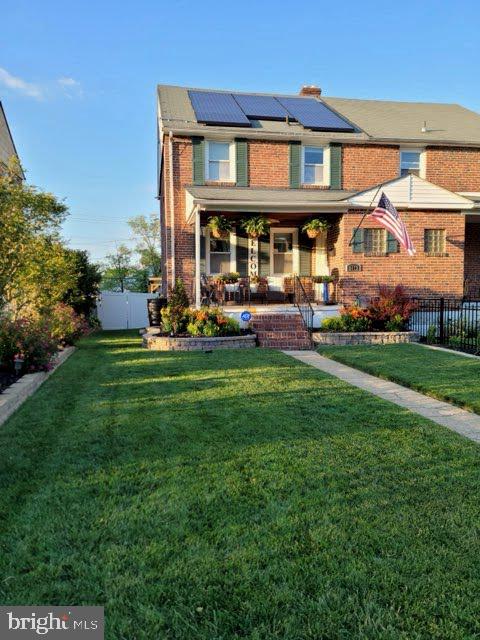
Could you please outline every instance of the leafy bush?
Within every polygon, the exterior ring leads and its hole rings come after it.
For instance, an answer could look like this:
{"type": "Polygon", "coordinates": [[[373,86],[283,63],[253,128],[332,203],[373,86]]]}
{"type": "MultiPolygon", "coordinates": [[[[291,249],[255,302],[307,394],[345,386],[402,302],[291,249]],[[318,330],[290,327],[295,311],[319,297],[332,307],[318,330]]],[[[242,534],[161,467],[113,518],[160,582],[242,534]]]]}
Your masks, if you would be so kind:
{"type": "Polygon", "coordinates": [[[173,289],[172,288],[167,306],[161,310],[162,320],[162,327],[165,332],[177,334],[185,332],[188,321],[185,313],[189,305],[189,300],[182,280],[178,278],[173,289]]]}
{"type": "Polygon", "coordinates": [[[88,332],[89,328],[88,322],[81,316],[76,313],[72,307],[63,303],[59,303],[50,310],[46,316],[51,336],[55,339],[58,344],[67,345],[73,344],[77,339],[88,332]]]}
{"type": "Polygon", "coordinates": [[[221,310],[216,308],[202,308],[199,310],[190,310],[187,312],[188,322],[186,331],[192,336],[204,336],[208,337],[223,336],[231,336],[240,334],[240,327],[238,321],[223,314],[221,310]]]}
{"type": "Polygon", "coordinates": [[[58,341],[51,334],[50,326],[47,319],[22,318],[17,320],[3,318],[0,322],[0,362],[6,370],[13,371],[15,358],[23,359],[23,372],[45,371],[51,368],[53,359],[58,349],[58,341]]]}
{"type": "Polygon", "coordinates": [[[360,332],[369,331],[405,331],[409,319],[416,306],[414,302],[406,295],[403,287],[399,285],[394,288],[379,286],[379,296],[372,300],[368,306],[364,308],[357,305],[346,306],[342,311],[340,318],[327,318],[322,322],[321,330],[328,331],[360,332]]]}

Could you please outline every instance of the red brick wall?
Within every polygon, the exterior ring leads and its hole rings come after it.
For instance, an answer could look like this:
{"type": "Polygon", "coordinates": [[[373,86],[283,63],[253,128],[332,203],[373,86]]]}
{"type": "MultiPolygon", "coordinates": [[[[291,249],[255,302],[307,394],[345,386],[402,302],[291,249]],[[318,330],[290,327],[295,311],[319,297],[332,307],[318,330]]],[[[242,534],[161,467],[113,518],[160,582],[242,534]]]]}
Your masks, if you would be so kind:
{"type": "MultiPolygon", "coordinates": [[[[183,279],[188,294],[193,298],[194,276],[194,226],[186,223],[185,210],[185,192],[184,185],[192,183],[192,151],[190,138],[173,137],[173,167],[175,227],[175,277],[183,279]]],[[[170,231],[171,227],[170,204],[170,194],[169,189],[170,177],[169,144],[167,136],[164,141],[164,189],[166,205],[164,219],[165,228],[167,280],[170,289],[172,283],[172,268],[170,231]]]]}
{"type": "Polygon", "coordinates": [[[289,187],[289,144],[285,142],[257,141],[248,141],[249,161],[249,176],[250,186],[255,187],[289,187]]]}
{"type": "Polygon", "coordinates": [[[357,145],[343,145],[342,178],[343,189],[359,190],[363,190],[374,185],[396,178],[399,174],[399,147],[391,146],[357,145]]]}
{"type": "MultiPolygon", "coordinates": [[[[341,222],[343,229],[343,247],[344,257],[340,284],[343,302],[352,302],[357,295],[370,296],[375,295],[379,284],[395,285],[403,284],[411,295],[424,296],[436,296],[442,294],[448,296],[461,296],[463,292],[464,270],[464,217],[461,213],[419,212],[408,211],[400,213],[406,224],[417,253],[414,257],[410,257],[401,249],[400,253],[377,257],[368,257],[361,253],[355,253],[348,245],[354,229],[360,221],[362,213],[350,212],[344,215],[341,222]],[[447,257],[429,257],[424,252],[424,228],[444,228],[446,232],[446,245],[447,257]],[[345,266],[350,263],[360,264],[363,268],[362,272],[346,273],[345,266]]],[[[368,221],[363,227],[375,227],[380,226],[372,221],[368,221]]]]}
{"type": "Polygon", "coordinates": [[[480,191],[480,149],[474,149],[441,147],[431,147],[426,149],[426,176],[427,180],[452,191],[480,191]]]}
{"type": "Polygon", "coordinates": [[[480,297],[480,222],[478,223],[467,223],[465,231],[465,270],[466,294],[477,298],[480,297]]]}

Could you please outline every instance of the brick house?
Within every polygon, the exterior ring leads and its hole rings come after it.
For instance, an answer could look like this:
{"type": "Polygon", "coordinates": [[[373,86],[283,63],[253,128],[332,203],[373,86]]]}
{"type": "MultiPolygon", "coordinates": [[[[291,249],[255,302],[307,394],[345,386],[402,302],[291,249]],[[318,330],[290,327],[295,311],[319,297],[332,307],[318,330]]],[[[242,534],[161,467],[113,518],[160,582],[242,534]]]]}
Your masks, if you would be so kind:
{"type": "MultiPolygon", "coordinates": [[[[5,170],[9,162],[12,157],[18,157],[17,153],[11,132],[2,103],[0,102],[0,174],[5,170]]],[[[23,173],[22,176],[24,179],[23,173]]]]}
{"type": "Polygon", "coordinates": [[[480,296],[480,115],[458,105],[362,100],[324,97],[317,87],[304,87],[298,96],[279,96],[199,90],[162,85],[158,86],[158,169],[164,292],[170,288],[175,278],[182,277],[193,302],[200,303],[200,277],[237,270],[242,276],[258,274],[267,278],[270,286],[282,289],[287,277],[295,274],[304,277],[333,274],[338,278],[338,299],[343,302],[374,294],[379,283],[393,285],[402,283],[412,295],[480,296]],[[386,231],[368,217],[353,240],[351,235],[367,208],[383,189],[404,219],[417,252],[414,257],[409,257],[386,231]],[[247,216],[263,214],[271,221],[270,234],[254,241],[246,237],[238,223],[247,216]],[[206,226],[209,216],[221,214],[231,219],[235,229],[225,241],[212,239],[206,226]],[[301,230],[306,221],[319,215],[330,221],[329,231],[311,241],[301,230]]]}

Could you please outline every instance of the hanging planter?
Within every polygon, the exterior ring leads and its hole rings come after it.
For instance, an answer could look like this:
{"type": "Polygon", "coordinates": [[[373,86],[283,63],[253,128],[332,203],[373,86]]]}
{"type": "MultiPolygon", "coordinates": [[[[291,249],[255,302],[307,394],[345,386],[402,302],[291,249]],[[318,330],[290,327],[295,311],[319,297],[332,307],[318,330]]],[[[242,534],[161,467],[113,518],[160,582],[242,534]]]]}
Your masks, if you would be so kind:
{"type": "Polygon", "coordinates": [[[326,219],[322,218],[314,218],[309,221],[303,226],[302,231],[305,232],[310,239],[315,239],[320,233],[328,230],[329,224],[326,219]]]}
{"type": "Polygon", "coordinates": [[[223,214],[218,216],[211,216],[208,220],[207,226],[212,236],[217,239],[222,239],[227,237],[232,230],[232,224],[223,214]]]}
{"type": "Polygon", "coordinates": [[[243,219],[240,224],[242,228],[247,234],[251,238],[257,238],[261,236],[269,234],[270,225],[270,221],[264,216],[253,216],[248,218],[243,219]]]}

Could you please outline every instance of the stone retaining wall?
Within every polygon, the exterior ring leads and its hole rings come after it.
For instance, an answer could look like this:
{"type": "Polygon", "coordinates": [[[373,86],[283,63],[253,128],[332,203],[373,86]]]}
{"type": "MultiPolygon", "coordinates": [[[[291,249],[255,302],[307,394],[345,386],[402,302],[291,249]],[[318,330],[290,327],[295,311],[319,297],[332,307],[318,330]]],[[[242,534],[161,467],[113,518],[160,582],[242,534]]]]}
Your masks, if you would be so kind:
{"type": "Polygon", "coordinates": [[[317,332],[312,336],[314,343],[321,345],[335,345],[339,346],[350,345],[377,344],[388,344],[417,342],[420,336],[415,332],[407,331],[405,332],[317,332]]]}
{"type": "Polygon", "coordinates": [[[168,351],[184,351],[201,350],[224,349],[239,349],[252,348],[256,347],[256,335],[252,334],[250,335],[226,337],[179,337],[157,336],[146,333],[143,337],[143,346],[151,350],[168,351]]]}

